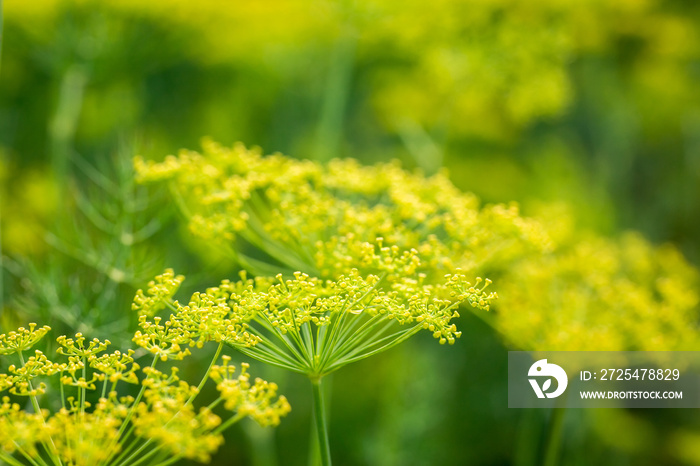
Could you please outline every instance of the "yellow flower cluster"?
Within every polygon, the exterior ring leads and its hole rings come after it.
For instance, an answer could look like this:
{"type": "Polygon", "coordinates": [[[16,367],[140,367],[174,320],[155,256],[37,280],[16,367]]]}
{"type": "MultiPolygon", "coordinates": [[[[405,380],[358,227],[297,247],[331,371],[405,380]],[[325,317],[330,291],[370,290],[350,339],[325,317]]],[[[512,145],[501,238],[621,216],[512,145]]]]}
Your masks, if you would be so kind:
{"type": "Polygon", "coordinates": [[[522,348],[545,350],[632,350],[645,351],[700,350],[697,324],[699,296],[697,290],[700,282],[697,270],[688,264],[676,250],[670,247],[654,248],[639,235],[630,233],[615,241],[594,237],[563,244],[552,254],[529,258],[514,265],[501,280],[501,303],[499,310],[498,326],[511,342],[522,348]]]}
{"type": "Polygon", "coordinates": [[[91,367],[99,371],[102,374],[97,374],[97,380],[104,381],[106,377],[110,383],[115,384],[119,381],[123,381],[134,384],[138,383],[138,378],[136,373],[141,367],[133,361],[134,350],[129,349],[127,353],[123,353],[118,350],[111,354],[105,354],[99,357],[93,356],[89,362],[91,367]]]}
{"type": "MultiPolygon", "coordinates": [[[[81,410],[78,404],[72,403],[69,408],[63,408],[48,419],[44,428],[46,432],[46,438],[52,441],[54,450],[64,463],[76,466],[89,466],[103,464],[111,458],[113,451],[113,445],[118,441],[119,429],[128,411],[127,407],[116,400],[116,393],[111,393],[109,399],[105,398],[100,399],[91,413],[81,410]]],[[[90,403],[85,403],[88,408],[90,403]]]]}
{"type": "Polygon", "coordinates": [[[41,351],[36,350],[35,355],[30,357],[19,367],[12,365],[8,366],[8,371],[11,375],[5,379],[5,385],[9,386],[12,394],[24,396],[34,396],[45,393],[46,386],[43,382],[38,386],[33,386],[32,381],[38,377],[54,375],[62,369],[61,365],[51,362],[41,351]]]}
{"type": "Polygon", "coordinates": [[[206,408],[202,408],[198,414],[188,400],[197,393],[197,388],[177,378],[177,368],[172,368],[171,374],[167,375],[153,368],[145,368],[144,373],[148,376],[142,384],[146,388],[142,402],[137,406],[133,422],[137,435],[154,440],[173,455],[203,462],[208,462],[212,453],[223,443],[223,436],[212,431],[221,424],[221,419],[206,408]]]}
{"type": "Polygon", "coordinates": [[[543,227],[537,222],[519,215],[517,206],[495,205],[481,208],[473,195],[461,193],[443,173],[430,177],[408,172],[394,163],[365,167],[352,160],[336,160],[326,165],[308,161],[301,161],[280,155],[262,156],[258,149],[249,150],[239,144],[230,149],[205,140],[203,154],[183,150],[178,157],[171,156],[159,164],[136,157],[134,164],[140,182],[168,181],[175,198],[190,221],[190,229],[194,235],[214,243],[248,270],[258,275],[274,276],[278,272],[299,270],[324,279],[333,279],[355,267],[366,273],[376,273],[381,265],[366,254],[367,243],[389,244],[405,251],[415,250],[421,257],[422,270],[434,281],[460,267],[465,273],[489,269],[509,258],[530,251],[543,251],[551,247],[551,242],[543,227]],[[270,259],[264,262],[238,251],[240,244],[254,245],[270,259]],[[358,258],[366,258],[371,264],[363,264],[358,258]]]}
{"type": "Polygon", "coordinates": [[[213,366],[210,377],[217,383],[217,387],[225,404],[225,409],[234,410],[240,415],[248,415],[262,426],[274,426],[280,424],[280,417],[290,412],[291,407],[284,396],[276,397],[278,385],[256,378],[253,384],[250,383],[250,376],[247,372],[249,366],[246,362],[241,364],[241,374],[234,378],[235,368],[229,364],[231,357],[223,356],[223,366],[213,366]]]}
{"type": "MultiPolygon", "coordinates": [[[[134,163],[140,180],[166,182],[189,220],[192,232],[231,254],[244,268],[262,277],[274,270],[306,272],[289,283],[300,296],[313,292],[314,297],[300,301],[297,295],[289,304],[298,311],[286,314],[277,311],[277,302],[283,302],[286,283],[272,284],[269,279],[258,279],[246,289],[233,290],[245,303],[232,306],[242,315],[258,308],[273,329],[286,333],[293,325],[291,318],[325,328],[332,319],[319,308],[328,293],[324,280],[356,281],[347,285],[370,287],[377,276],[395,293],[408,275],[422,284],[439,285],[443,276],[488,274],[499,279],[502,299],[491,323],[512,343],[523,349],[645,349],[649,350],[692,349],[697,348],[698,272],[670,247],[656,248],[635,234],[611,240],[577,231],[565,214],[539,219],[522,217],[515,205],[480,206],[475,196],[458,191],[444,173],[429,177],[406,171],[395,163],[364,166],[352,160],[334,160],[327,164],[295,160],[281,155],[263,156],[258,149],[249,150],[239,144],[230,149],[205,141],[203,153],[185,151],[158,164],[137,158],[134,163]],[[258,248],[257,260],[243,253],[253,246],[258,248]]],[[[300,364],[305,354],[292,355],[282,365],[304,371],[317,366],[300,364]]],[[[450,325],[435,326],[445,340],[450,342],[450,325]]],[[[402,298],[414,298],[421,286],[412,286],[402,298]]]]}
{"type": "Polygon", "coordinates": [[[44,429],[44,418],[43,413],[30,413],[22,409],[19,404],[11,402],[10,397],[4,396],[0,405],[0,451],[6,454],[11,454],[19,451],[24,455],[31,457],[35,457],[39,455],[36,445],[44,441],[46,436],[44,429]]]}
{"type": "Polygon", "coordinates": [[[166,269],[163,274],[156,276],[154,280],[148,283],[148,288],[146,292],[140,289],[137,292],[132,304],[132,310],[136,311],[141,315],[145,315],[152,316],[165,307],[167,303],[177,291],[184,278],[181,274],[176,277],[172,269],[166,269]]]}
{"type": "MultiPolygon", "coordinates": [[[[458,316],[457,307],[463,302],[488,311],[490,302],[497,294],[484,291],[488,281],[482,287],[472,286],[461,272],[449,275],[446,282],[426,285],[424,275],[415,272],[421,264],[415,251],[401,253],[394,248],[377,248],[369,244],[362,248],[368,254],[357,258],[358,264],[367,264],[380,270],[380,275],[362,275],[358,269],[352,269],[335,280],[322,280],[297,271],[291,279],[285,279],[280,273],[274,280],[267,278],[245,279],[235,283],[225,281],[219,286],[194,295],[198,300],[211,303],[210,312],[227,312],[221,318],[200,324],[198,331],[214,335],[226,334],[226,338],[217,339],[256,359],[314,377],[320,377],[341,367],[392,347],[400,343],[422,329],[430,331],[441,344],[454,342],[461,335],[451,321],[458,316]],[[237,322],[244,335],[236,333],[230,322],[237,322]]],[[[181,309],[170,317],[170,322],[177,321],[179,313],[188,314],[192,309],[173,303],[181,309]]],[[[174,332],[186,331],[173,325],[174,332]]]]}
{"type": "Polygon", "coordinates": [[[59,464],[82,466],[133,464],[149,459],[155,462],[185,458],[207,463],[223,441],[222,432],[240,419],[250,417],[263,425],[277,425],[290,409],[285,397],[277,397],[275,385],[258,379],[252,384],[245,370],[237,379],[232,379],[233,367],[228,365],[229,358],[225,356],[223,369],[214,365],[225,342],[239,341],[234,337],[241,326],[222,316],[222,309],[231,310],[220,300],[193,300],[188,307],[169,300],[183,277],[174,277],[170,269],[151,283],[148,298],[141,290],[137,295],[135,308],[141,312],[141,328],[133,340],[153,353],[152,364],[142,369],[134,360],[135,351],[105,353],[110,341],[88,340],[80,332],[73,337],[59,336],[56,354],[66,358],[66,362],[52,362],[39,349],[25,361],[23,353],[48,333],[49,327],[37,329],[35,323],[0,337],[5,354],[16,353],[21,365],[10,365],[5,374],[0,374],[0,390],[30,398],[34,412],[26,411],[5,396],[0,407],[0,460],[8,464],[21,464],[14,456],[25,459],[34,465],[59,464]],[[155,368],[159,361],[168,358],[179,359],[190,353],[178,346],[200,346],[209,339],[221,343],[212,363],[197,387],[177,378],[176,366],[168,376],[155,368]],[[213,370],[221,396],[208,407],[195,410],[193,402],[213,370]],[[40,408],[38,395],[48,393],[46,379],[58,376],[61,409],[54,413],[40,408]],[[148,323],[148,315],[164,305],[180,310],[161,326],[161,317],[153,317],[154,323],[148,323]],[[135,397],[118,397],[119,382],[140,385],[140,393],[135,397]],[[222,402],[231,413],[225,421],[210,409],[222,402]],[[99,384],[102,391],[94,408],[88,400],[91,392],[98,390],[99,384]]]}
{"type": "Polygon", "coordinates": [[[46,335],[50,328],[46,326],[37,329],[35,323],[29,323],[29,329],[21,327],[15,331],[10,331],[9,333],[0,335],[0,355],[7,355],[17,353],[29,349],[38,341],[46,335]]]}
{"type": "MultiPolygon", "coordinates": [[[[158,307],[170,306],[175,312],[165,322],[161,316],[151,316],[154,306],[143,307],[135,306],[139,313],[139,329],[135,334],[133,341],[163,361],[169,359],[180,360],[190,354],[188,347],[201,347],[208,341],[224,342],[230,344],[239,344],[250,346],[258,342],[259,338],[246,332],[247,327],[241,316],[233,315],[224,297],[206,294],[196,293],[191,297],[189,304],[185,306],[176,301],[172,302],[165,300],[165,295],[159,297],[158,307]]],[[[143,292],[139,289],[135,300],[142,300],[143,292]]],[[[163,276],[158,276],[155,281],[164,281],[163,276]]],[[[164,275],[171,275],[173,271],[167,270],[164,275]]],[[[180,275],[178,284],[185,278],[180,275]]]]}
{"type": "Polygon", "coordinates": [[[367,245],[363,248],[367,254],[358,260],[380,270],[380,275],[362,275],[356,268],[334,280],[322,280],[297,271],[292,279],[285,280],[281,274],[274,278],[243,279],[237,282],[223,281],[220,286],[195,293],[186,307],[175,301],[168,304],[175,310],[165,322],[158,315],[150,319],[143,313],[139,319],[140,330],[135,333],[134,342],[150,351],[158,360],[181,359],[189,355],[189,349],[180,345],[199,346],[206,341],[214,341],[231,346],[256,359],[315,377],[320,376],[394,346],[422,329],[430,331],[439,342],[453,344],[460,334],[451,320],[459,316],[457,308],[462,301],[487,311],[496,294],[483,291],[489,281],[480,288],[471,285],[462,273],[449,275],[445,284],[424,284],[425,275],[414,272],[421,265],[415,251],[400,253],[397,249],[367,245]]]}

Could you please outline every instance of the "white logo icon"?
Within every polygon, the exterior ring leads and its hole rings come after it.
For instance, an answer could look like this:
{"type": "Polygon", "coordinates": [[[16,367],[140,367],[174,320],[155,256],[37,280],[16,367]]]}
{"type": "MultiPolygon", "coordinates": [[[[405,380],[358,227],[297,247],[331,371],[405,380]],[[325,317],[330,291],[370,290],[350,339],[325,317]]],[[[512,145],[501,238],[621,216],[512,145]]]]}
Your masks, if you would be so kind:
{"type": "Polygon", "coordinates": [[[566,372],[559,366],[555,364],[551,364],[547,363],[547,359],[542,359],[534,363],[529,369],[528,376],[544,376],[551,377],[545,380],[541,388],[536,379],[528,379],[538,398],[555,398],[561,395],[566,389],[568,382],[568,378],[566,372]],[[557,383],[557,389],[549,394],[547,391],[551,386],[552,378],[556,379],[557,383]]]}

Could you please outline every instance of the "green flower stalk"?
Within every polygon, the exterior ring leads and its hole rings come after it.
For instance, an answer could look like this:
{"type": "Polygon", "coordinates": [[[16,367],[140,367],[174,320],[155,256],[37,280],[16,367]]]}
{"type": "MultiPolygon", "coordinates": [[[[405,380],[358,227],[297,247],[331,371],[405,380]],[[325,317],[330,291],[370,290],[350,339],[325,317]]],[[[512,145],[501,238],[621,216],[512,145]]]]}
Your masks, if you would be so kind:
{"type": "MultiPolygon", "coordinates": [[[[52,361],[38,349],[26,360],[24,355],[48,333],[49,327],[37,328],[35,324],[0,336],[0,355],[17,357],[20,365],[10,365],[6,374],[0,374],[0,391],[8,391],[14,397],[30,397],[33,412],[28,412],[9,396],[2,397],[0,408],[0,460],[14,466],[25,464],[36,466],[105,466],[166,465],[184,458],[206,463],[223,442],[222,432],[247,416],[264,426],[276,426],[291,409],[284,396],[277,396],[277,385],[259,379],[251,380],[245,363],[237,374],[228,356],[222,356],[223,365],[217,365],[225,340],[213,338],[210,330],[218,325],[213,311],[210,320],[198,321],[199,329],[191,325],[194,321],[176,311],[170,319],[175,322],[188,322],[182,326],[147,324],[145,313],[134,341],[151,352],[151,361],[144,369],[136,362],[134,349],[106,353],[110,341],[88,340],[80,333],[71,338],[59,336],[56,354],[64,360],[52,361]],[[156,365],[170,359],[178,362],[191,352],[179,350],[178,345],[194,347],[212,339],[220,343],[209,367],[196,387],[180,379],[177,366],[161,371],[156,365]],[[193,403],[209,378],[216,383],[219,397],[207,406],[196,409],[193,403]],[[61,409],[54,412],[41,408],[39,395],[52,396],[50,380],[59,387],[61,409]],[[137,397],[118,394],[129,385],[139,386],[137,397]],[[228,413],[223,419],[216,411],[228,413]]],[[[161,306],[173,307],[170,298],[183,278],[167,271],[153,282],[148,290],[151,306],[145,305],[142,291],[136,296],[134,307],[141,312],[154,312],[161,306]]]]}

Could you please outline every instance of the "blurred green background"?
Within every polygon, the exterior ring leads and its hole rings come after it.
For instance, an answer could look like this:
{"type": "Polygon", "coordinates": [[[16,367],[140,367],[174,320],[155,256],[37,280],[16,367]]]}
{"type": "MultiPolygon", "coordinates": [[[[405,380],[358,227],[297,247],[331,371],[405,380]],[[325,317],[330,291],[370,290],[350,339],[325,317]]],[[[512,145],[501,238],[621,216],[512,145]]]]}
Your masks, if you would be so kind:
{"type": "MultiPolygon", "coordinates": [[[[98,336],[127,335],[135,319],[127,313],[134,291],[167,266],[188,276],[183,294],[233,275],[235,268],[212,269],[191,242],[167,199],[132,182],[131,158],[137,154],[158,160],[184,147],[196,150],[203,135],[227,145],[239,141],[297,157],[325,161],[335,157],[354,157],[365,163],[398,159],[407,167],[433,173],[445,166],[457,187],[477,194],[485,203],[518,201],[527,215],[553,204],[573,218],[574,227],[610,238],[632,228],[655,244],[673,243],[697,266],[700,256],[700,5],[694,0],[541,0],[329,1],[271,0],[266,2],[161,0],[5,0],[0,89],[0,227],[2,252],[0,300],[2,330],[31,319],[52,325],[56,331],[80,331],[98,336]]],[[[439,347],[421,336],[401,347],[332,376],[330,445],[337,465],[477,465],[700,464],[700,422],[694,410],[550,412],[506,409],[506,352],[513,347],[481,317],[470,314],[459,319],[464,335],[455,347],[439,347]]],[[[255,365],[257,373],[278,382],[294,411],[274,433],[246,426],[232,432],[213,464],[307,465],[310,398],[305,380],[255,365]]]]}

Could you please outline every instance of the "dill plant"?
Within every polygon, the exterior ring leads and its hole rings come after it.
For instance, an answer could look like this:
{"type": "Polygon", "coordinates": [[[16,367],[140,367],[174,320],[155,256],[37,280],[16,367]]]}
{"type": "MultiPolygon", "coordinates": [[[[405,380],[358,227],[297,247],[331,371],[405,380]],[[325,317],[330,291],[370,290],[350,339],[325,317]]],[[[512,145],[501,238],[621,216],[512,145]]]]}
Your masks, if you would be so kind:
{"type": "Polygon", "coordinates": [[[131,466],[142,464],[167,465],[184,458],[206,463],[223,442],[222,432],[247,416],[263,426],[275,426],[291,410],[285,396],[277,396],[277,386],[261,379],[251,379],[245,363],[237,373],[228,356],[220,356],[224,343],[218,336],[232,334],[230,329],[214,317],[214,308],[199,313],[183,307],[178,309],[164,322],[155,314],[166,307],[175,309],[170,299],[183,279],[168,270],[149,285],[149,299],[142,300],[143,292],[139,292],[133,306],[140,316],[140,328],[133,339],[139,348],[107,353],[110,341],[88,340],[80,332],[73,337],[59,336],[56,358],[49,359],[41,350],[30,351],[50,330],[48,326],[38,327],[34,324],[0,336],[0,355],[17,359],[0,378],[0,391],[10,391],[0,403],[0,459],[10,465],[30,464],[34,466],[55,465],[91,466],[96,465],[131,466]],[[205,340],[220,343],[211,362],[197,387],[178,377],[178,363],[191,353],[189,347],[202,347],[205,340]],[[211,403],[196,409],[193,403],[209,378],[215,382],[219,397],[211,403]],[[136,362],[137,355],[152,355],[145,368],[136,362]],[[59,401],[47,383],[52,379],[58,385],[59,401]],[[32,411],[22,408],[17,399],[30,400],[32,411]],[[136,396],[125,394],[129,385],[139,388],[136,396]],[[176,361],[168,368],[156,368],[167,361],[176,361]],[[223,418],[214,412],[222,410],[228,414],[223,418]],[[45,399],[50,408],[42,408],[41,404],[45,399]]]}
{"type": "Polygon", "coordinates": [[[312,385],[315,419],[323,464],[331,464],[323,399],[322,378],[346,365],[394,347],[422,330],[430,331],[441,344],[453,344],[461,334],[452,320],[459,316],[458,308],[463,302],[486,311],[496,295],[485,290],[491,281],[478,278],[472,285],[466,277],[472,273],[482,245],[449,252],[459,241],[444,242],[463,225],[477,237],[487,238],[485,229],[494,226],[488,238],[493,254],[506,254],[513,248],[543,247],[536,224],[520,219],[515,210],[498,206],[480,213],[480,223],[468,215],[475,210],[474,199],[455,190],[442,174],[427,180],[420,174],[410,175],[395,164],[368,169],[352,161],[335,161],[328,165],[290,159],[279,154],[267,157],[238,145],[231,150],[205,142],[205,156],[186,151],[159,164],[136,159],[135,166],[140,181],[169,181],[169,188],[195,234],[214,244],[245,268],[238,282],[227,281],[194,297],[189,309],[218,306],[219,318],[230,326],[230,333],[216,337],[249,357],[308,376],[312,385]],[[527,238],[515,245],[497,236],[512,235],[509,230],[527,238]],[[263,260],[248,254],[251,245],[263,254],[263,260]],[[461,270],[452,259],[457,257],[471,270],[461,270]],[[386,190],[390,190],[390,199],[382,199],[386,190]],[[256,275],[249,279],[246,270],[256,275]]]}
{"type": "MultiPolygon", "coordinates": [[[[248,332],[260,339],[256,346],[229,343],[251,357],[310,376],[313,381],[338,368],[405,339],[425,324],[415,312],[407,322],[388,310],[402,299],[406,307],[427,297],[443,299],[452,281],[483,273],[499,279],[505,296],[494,318],[485,319],[509,342],[523,349],[585,350],[602,345],[611,349],[685,349],[697,347],[697,271],[670,248],[655,248],[635,235],[612,240],[577,231],[562,213],[535,218],[521,216],[515,204],[481,206],[474,195],[459,191],[442,172],[432,176],[405,170],[395,163],[364,166],[349,158],[322,163],[295,159],[279,154],[264,156],[260,150],[237,144],[230,149],[205,139],[202,152],[185,150],[158,163],[136,157],[134,164],[139,182],[165,184],[189,225],[191,233],[253,274],[256,279],[221,286],[229,296],[231,306],[247,313],[248,332]],[[324,304],[328,298],[337,299],[338,279],[356,294],[340,306],[324,304]],[[373,339],[375,325],[362,323],[387,319],[396,330],[373,339]],[[377,293],[377,302],[389,309],[379,317],[372,301],[377,293]],[[346,337],[358,347],[344,354],[352,344],[345,341],[336,347],[336,338],[346,337]],[[357,303],[361,306],[357,316],[348,311],[357,303]],[[281,272],[285,278],[271,278],[281,272]]],[[[465,283],[462,288],[481,295],[465,299],[478,308],[492,295],[465,283]]],[[[456,334],[444,331],[446,326],[432,325],[438,339],[451,343],[456,334]]],[[[463,293],[453,290],[446,308],[454,309],[463,293]]],[[[322,391],[314,385],[317,399],[322,391]]]]}
{"type": "Polygon", "coordinates": [[[263,156],[259,149],[246,149],[241,143],[229,148],[204,140],[202,153],[186,150],[159,163],[135,159],[136,175],[141,182],[165,182],[188,222],[193,235],[211,243],[250,272],[261,275],[298,271],[329,280],[356,267],[362,273],[380,274],[375,264],[362,261],[364,244],[380,239],[403,250],[416,250],[421,259],[416,271],[425,274],[424,284],[438,283],[445,274],[486,275],[498,280],[502,296],[495,317],[487,319],[509,343],[526,350],[585,350],[593,347],[620,350],[692,350],[697,348],[697,308],[700,298],[697,292],[700,275],[673,246],[655,247],[638,234],[629,233],[613,239],[578,230],[570,213],[554,205],[539,210],[537,218],[521,216],[516,204],[480,205],[476,196],[459,191],[443,172],[430,176],[404,170],[396,162],[364,166],[351,159],[322,163],[295,159],[278,154],[263,156]]]}

